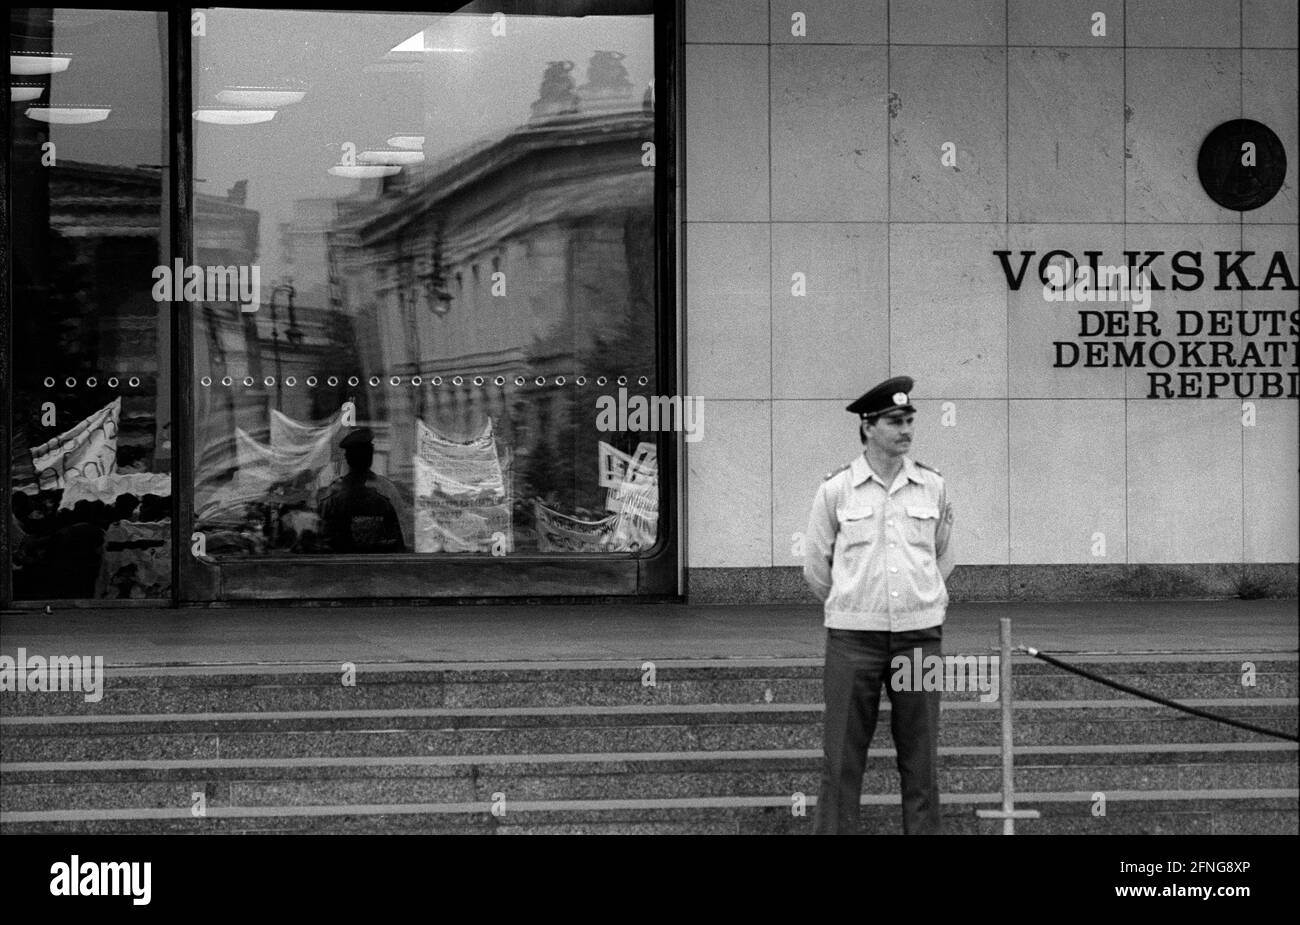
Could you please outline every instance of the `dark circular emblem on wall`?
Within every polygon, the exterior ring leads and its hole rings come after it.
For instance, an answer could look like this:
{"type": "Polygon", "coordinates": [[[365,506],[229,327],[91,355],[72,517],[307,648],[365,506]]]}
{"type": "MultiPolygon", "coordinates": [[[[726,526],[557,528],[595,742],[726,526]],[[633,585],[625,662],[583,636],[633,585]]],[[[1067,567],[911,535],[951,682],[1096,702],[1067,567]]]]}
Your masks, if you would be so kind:
{"type": "Polygon", "coordinates": [[[1222,207],[1244,212],[1261,207],[1272,199],[1282,186],[1286,173],[1286,154],[1280,139],[1270,128],[1254,120],[1240,119],[1223,123],[1211,131],[1202,144],[1198,158],[1199,178],[1207,194],[1222,207]]]}

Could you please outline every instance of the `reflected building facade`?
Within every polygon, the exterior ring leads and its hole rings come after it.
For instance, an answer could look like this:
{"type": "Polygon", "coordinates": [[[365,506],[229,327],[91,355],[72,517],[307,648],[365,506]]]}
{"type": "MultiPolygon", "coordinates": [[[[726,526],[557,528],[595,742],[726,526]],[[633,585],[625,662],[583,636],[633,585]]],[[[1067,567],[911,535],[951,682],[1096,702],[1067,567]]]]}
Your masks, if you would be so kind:
{"type": "MultiPolygon", "coordinates": [[[[264,274],[260,306],[206,305],[193,338],[196,375],[195,527],[211,556],[336,554],[340,531],[326,519],[324,499],[348,488],[349,466],[340,445],[348,434],[365,433],[367,477],[385,488],[375,517],[391,506],[401,526],[404,552],[498,556],[640,553],[658,543],[660,434],[598,430],[595,398],[621,388],[649,394],[660,388],[662,321],[654,146],[653,41],[647,17],[608,17],[613,25],[530,17],[517,27],[534,58],[546,57],[529,82],[498,92],[503,115],[456,124],[455,143],[426,158],[427,140],[447,127],[440,115],[460,86],[484,87],[515,63],[483,33],[483,17],[447,16],[379,55],[390,100],[400,101],[398,121],[421,126],[360,152],[352,142],[338,143],[340,160],[320,172],[350,191],[284,198],[262,168],[276,142],[274,125],[236,149],[214,128],[199,131],[196,171],[218,173],[232,155],[251,175],[234,181],[226,201],[195,208],[196,249],[215,264],[260,263],[264,274]],[[238,222],[245,195],[270,203],[248,227],[238,222]],[[259,254],[256,222],[276,226],[275,247],[259,254]],[[475,54],[467,68],[439,61],[439,53],[475,54]],[[591,47],[620,35],[633,52],[591,47]],[[581,60],[555,57],[581,47],[581,60]]],[[[322,75],[293,105],[329,104],[348,76],[322,75]]],[[[307,30],[339,41],[351,24],[334,14],[299,14],[307,30]]],[[[275,162],[286,186],[322,188],[316,165],[275,162]]],[[[349,554],[367,546],[344,540],[349,554]]],[[[203,77],[195,95],[211,95],[203,77]]]]}
{"type": "MultiPolygon", "coordinates": [[[[325,235],[328,272],[337,272],[342,312],[357,335],[360,380],[400,378],[404,388],[387,391],[383,402],[362,401],[357,409],[381,435],[389,473],[399,485],[414,484],[418,431],[401,423],[419,420],[455,440],[468,440],[490,425],[500,445],[510,448],[511,495],[519,500],[511,548],[537,548],[529,502],[537,498],[570,514],[590,516],[602,511],[605,493],[598,480],[599,443],[612,438],[596,431],[593,400],[604,382],[649,386],[655,378],[655,344],[653,174],[641,166],[642,143],[653,132],[653,115],[628,88],[619,96],[562,98],[551,66],[529,123],[487,144],[386,181],[373,202],[342,216],[325,235]]],[[[595,72],[611,57],[595,56],[588,71],[595,72]]]]}

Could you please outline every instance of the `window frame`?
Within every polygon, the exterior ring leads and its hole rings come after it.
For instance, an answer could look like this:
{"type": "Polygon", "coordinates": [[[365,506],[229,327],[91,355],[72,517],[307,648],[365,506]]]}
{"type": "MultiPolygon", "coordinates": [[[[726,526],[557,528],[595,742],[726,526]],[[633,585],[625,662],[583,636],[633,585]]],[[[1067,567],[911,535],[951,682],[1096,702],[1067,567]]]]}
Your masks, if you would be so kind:
{"type": "MultiPolygon", "coordinates": [[[[659,515],[657,544],[645,553],[511,554],[502,557],[410,553],[361,555],[330,554],[283,557],[219,557],[203,562],[188,554],[194,528],[194,359],[192,350],[193,314],[176,302],[173,330],[181,343],[174,345],[176,405],[182,415],[181,446],[177,448],[174,499],[178,504],[173,587],[179,592],[176,603],[339,600],[382,602],[386,601],[569,598],[628,598],[681,599],[682,566],[679,473],[683,435],[673,432],[664,435],[665,452],[659,461],[659,515]]],[[[680,115],[676,87],[680,54],[678,3],[666,9],[654,4],[656,172],[655,194],[656,274],[656,375],[660,394],[677,394],[681,380],[679,359],[677,144],[680,115]]],[[[194,261],[192,184],[193,168],[189,23],[193,8],[174,13],[173,53],[180,52],[176,76],[184,77],[173,98],[186,104],[173,112],[175,142],[180,145],[174,176],[182,185],[175,200],[183,213],[175,224],[177,252],[194,261]]],[[[222,4],[246,8],[272,8],[266,3],[222,4]]],[[[497,2],[492,9],[507,12],[516,4],[497,2]]],[[[448,10],[462,9],[464,4],[441,4],[448,10]]]]}
{"type": "MultiPolygon", "coordinates": [[[[181,391],[177,378],[182,366],[178,347],[178,303],[171,303],[170,348],[172,443],[170,514],[173,526],[171,592],[167,597],[143,599],[96,599],[74,598],[14,600],[13,551],[8,528],[12,487],[12,461],[8,449],[14,429],[13,406],[14,317],[12,243],[13,239],[11,131],[11,118],[0,120],[0,148],[5,154],[0,171],[0,444],[6,448],[0,455],[0,513],[6,522],[0,533],[0,609],[38,610],[51,606],[67,609],[154,609],[177,605],[180,599],[178,561],[182,551],[178,543],[179,494],[176,490],[180,454],[184,452],[185,410],[176,403],[181,391]]],[[[183,238],[181,224],[184,206],[177,192],[183,188],[180,154],[185,150],[185,141],[175,129],[177,115],[189,104],[188,91],[182,99],[179,88],[188,86],[189,73],[178,70],[177,34],[188,36],[191,8],[178,9],[159,3],[144,3],[105,8],[109,11],[153,12],[162,14],[168,64],[166,91],[170,181],[161,192],[169,225],[166,262],[170,264],[183,238]]],[[[0,75],[0,92],[9,100],[12,77],[7,66],[0,75]]],[[[7,50],[11,45],[11,33],[6,29],[7,50]]],[[[69,9],[86,9],[75,5],[69,9]]]]}
{"type": "MultiPolygon", "coordinates": [[[[171,304],[172,497],[172,589],[170,601],[66,600],[60,606],[108,608],[202,605],[227,602],[284,604],[330,600],[360,604],[385,602],[568,599],[573,598],[682,600],[684,565],[682,458],[683,434],[665,432],[659,467],[659,539],[647,553],[515,554],[499,557],[401,553],[384,555],[297,555],[290,557],[222,557],[203,562],[190,554],[194,526],[195,412],[194,314],[187,302],[171,304]]],[[[656,373],[659,394],[678,394],[683,381],[680,282],[680,94],[682,1],[653,5],[655,43],[655,105],[656,373]]],[[[191,16],[207,7],[172,7],[149,3],[131,8],[166,12],[170,155],[169,262],[177,255],[194,262],[191,16]]],[[[12,434],[12,359],[11,162],[7,155],[0,178],[0,314],[0,436],[12,434]]],[[[48,602],[14,601],[8,524],[0,533],[0,606],[35,610],[48,602]]],[[[0,484],[4,484],[6,523],[12,463],[7,452],[0,454],[0,484]]],[[[240,8],[320,9],[236,2],[221,5],[240,8]]],[[[527,0],[498,0],[491,8],[509,13],[527,0]]],[[[463,10],[465,4],[442,2],[428,12],[463,10]]],[[[8,153],[12,135],[5,119],[0,141],[8,153]]],[[[6,67],[3,90],[8,96],[10,76],[6,67]]]]}

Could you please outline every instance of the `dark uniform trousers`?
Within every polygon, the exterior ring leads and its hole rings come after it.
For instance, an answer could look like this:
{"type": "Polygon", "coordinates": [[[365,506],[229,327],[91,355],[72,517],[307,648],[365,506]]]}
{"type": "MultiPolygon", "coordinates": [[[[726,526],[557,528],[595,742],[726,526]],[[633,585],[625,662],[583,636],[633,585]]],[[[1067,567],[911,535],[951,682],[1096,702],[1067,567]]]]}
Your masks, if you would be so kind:
{"type": "MultiPolygon", "coordinates": [[[[854,834],[859,832],[860,798],[869,745],[877,725],[882,684],[887,688],[894,673],[890,664],[896,655],[907,655],[909,676],[916,648],[921,649],[922,657],[941,655],[942,626],[899,632],[828,629],[824,672],[825,730],[823,772],[814,825],[815,834],[854,834]]],[[[941,822],[938,777],[938,740],[941,691],[898,691],[890,690],[891,730],[897,753],[897,766],[901,781],[904,834],[939,834],[941,822]]]]}

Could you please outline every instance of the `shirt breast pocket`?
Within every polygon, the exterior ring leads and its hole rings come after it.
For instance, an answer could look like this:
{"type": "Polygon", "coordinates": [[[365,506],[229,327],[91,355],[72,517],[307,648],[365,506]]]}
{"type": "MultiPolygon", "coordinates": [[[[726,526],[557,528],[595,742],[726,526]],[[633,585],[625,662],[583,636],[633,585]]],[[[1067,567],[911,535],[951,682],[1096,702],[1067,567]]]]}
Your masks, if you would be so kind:
{"type": "Polygon", "coordinates": [[[933,552],[938,523],[939,513],[937,506],[928,504],[910,504],[905,507],[907,517],[904,518],[909,543],[933,552]]]}
{"type": "Polygon", "coordinates": [[[876,530],[876,519],[871,507],[840,511],[838,515],[838,527],[841,547],[846,548],[869,545],[874,541],[876,530]]]}

